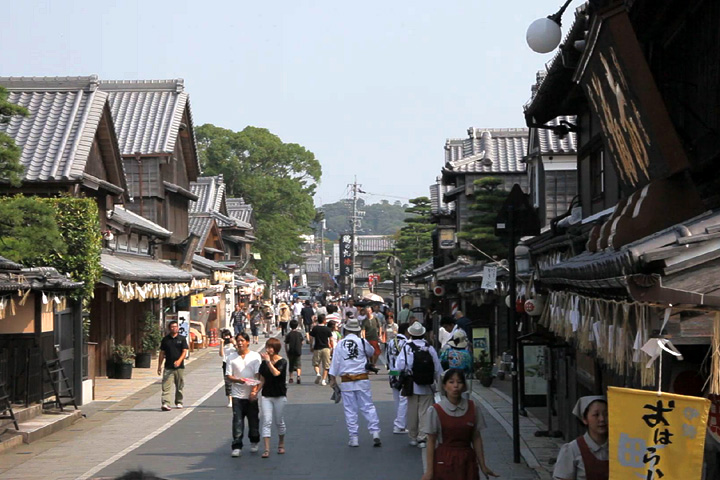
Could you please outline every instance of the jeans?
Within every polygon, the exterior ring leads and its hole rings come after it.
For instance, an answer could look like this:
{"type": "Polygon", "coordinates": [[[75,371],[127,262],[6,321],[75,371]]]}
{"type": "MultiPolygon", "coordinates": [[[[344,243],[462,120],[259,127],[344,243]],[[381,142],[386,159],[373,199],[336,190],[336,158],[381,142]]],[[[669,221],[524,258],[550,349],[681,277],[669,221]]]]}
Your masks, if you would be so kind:
{"type": "Polygon", "coordinates": [[[270,438],[272,425],[274,423],[278,431],[279,435],[286,435],[286,426],[284,418],[284,409],[287,402],[287,396],[282,396],[280,397],[262,397],[262,438],[270,438]]]}
{"type": "Polygon", "coordinates": [[[162,383],[162,405],[170,405],[171,393],[171,389],[173,382],[175,385],[175,404],[182,403],[183,398],[184,376],[184,368],[171,369],[165,368],[163,372],[162,383]]]}
{"type": "Polygon", "coordinates": [[[232,397],[233,420],[232,425],[232,449],[242,449],[243,445],[242,439],[244,432],[244,425],[246,416],[248,421],[248,437],[251,443],[259,443],[260,439],[259,428],[259,406],[257,400],[253,401],[232,397]]]}
{"type": "Polygon", "coordinates": [[[232,383],[227,379],[226,374],[226,362],[223,362],[222,366],[223,376],[225,383],[224,387],[225,389],[225,395],[230,397],[231,393],[231,389],[232,383]]]}

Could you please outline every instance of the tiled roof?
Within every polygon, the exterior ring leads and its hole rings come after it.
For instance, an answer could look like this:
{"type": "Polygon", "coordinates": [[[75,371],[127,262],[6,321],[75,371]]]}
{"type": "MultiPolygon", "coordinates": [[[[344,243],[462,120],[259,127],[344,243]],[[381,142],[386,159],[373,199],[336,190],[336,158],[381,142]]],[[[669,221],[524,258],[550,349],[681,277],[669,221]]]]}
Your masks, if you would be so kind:
{"type": "Polygon", "coordinates": [[[377,235],[357,235],[356,237],[357,249],[358,253],[367,252],[379,252],[391,250],[394,246],[394,241],[391,236],[377,235]]]}
{"type": "Polygon", "coordinates": [[[224,183],[222,174],[217,176],[204,177],[200,177],[194,182],[190,182],[190,186],[192,193],[198,196],[198,201],[190,202],[189,209],[190,213],[197,213],[214,211],[224,213],[225,207],[223,201],[225,194],[226,187],[224,183]]]}
{"type": "MultiPolygon", "coordinates": [[[[540,147],[541,154],[573,154],[577,152],[577,134],[574,132],[570,132],[562,138],[549,129],[537,128],[537,135],[540,147]]],[[[549,126],[560,126],[562,121],[569,123],[573,125],[577,125],[577,120],[575,116],[560,116],[546,123],[549,126]]]]}
{"type": "Polygon", "coordinates": [[[205,242],[212,225],[215,220],[212,215],[204,213],[199,214],[190,214],[188,228],[190,233],[196,234],[200,239],[197,245],[196,252],[202,251],[205,242]]]}
{"type": "Polygon", "coordinates": [[[123,155],[131,155],[138,152],[142,154],[173,153],[184,111],[188,103],[188,95],[184,90],[184,83],[182,79],[175,80],[125,81],[100,81],[100,89],[109,93],[109,99],[118,134],[118,139],[123,155]]]}
{"type": "Polygon", "coordinates": [[[122,205],[115,205],[114,209],[107,212],[108,219],[118,223],[125,227],[128,227],[141,230],[149,234],[162,238],[169,238],[172,234],[172,232],[149,220],[124,208],[122,205]]]}
{"type": "Polygon", "coordinates": [[[0,123],[0,131],[8,134],[22,150],[20,161],[25,166],[24,181],[77,180],[82,179],[93,142],[99,125],[108,99],[108,94],[98,90],[98,78],[94,75],[83,77],[0,77],[0,84],[9,91],[8,102],[27,108],[28,116],[13,116],[8,123],[0,123]]]}
{"type": "MultiPolygon", "coordinates": [[[[525,166],[522,160],[527,153],[529,129],[525,128],[485,129],[471,127],[468,131],[470,137],[463,141],[463,150],[461,158],[447,162],[442,171],[460,173],[517,173],[525,171],[525,166]]],[[[449,138],[446,142],[446,149],[457,141],[449,138]]]]}
{"type": "Polygon", "coordinates": [[[430,185],[431,213],[436,214],[447,214],[451,212],[455,209],[455,202],[446,203],[444,200],[445,193],[452,189],[452,185],[445,185],[441,183],[441,177],[437,177],[436,184],[430,185]]]}
{"type": "Polygon", "coordinates": [[[232,269],[224,265],[219,263],[196,254],[194,254],[192,261],[193,265],[198,267],[207,269],[213,271],[217,270],[220,271],[232,271],[232,269]]]}
{"type": "Polygon", "coordinates": [[[253,210],[252,205],[245,203],[244,198],[227,198],[226,202],[228,213],[228,215],[232,217],[242,221],[248,224],[251,224],[252,214],[253,210]]]}
{"type": "Polygon", "coordinates": [[[169,264],[154,259],[148,256],[124,254],[114,253],[116,254],[101,253],[101,265],[103,269],[103,274],[110,277],[115,280],[149,282],[190,282],[194,276],[191,273],[177,268],[169,264]]]}

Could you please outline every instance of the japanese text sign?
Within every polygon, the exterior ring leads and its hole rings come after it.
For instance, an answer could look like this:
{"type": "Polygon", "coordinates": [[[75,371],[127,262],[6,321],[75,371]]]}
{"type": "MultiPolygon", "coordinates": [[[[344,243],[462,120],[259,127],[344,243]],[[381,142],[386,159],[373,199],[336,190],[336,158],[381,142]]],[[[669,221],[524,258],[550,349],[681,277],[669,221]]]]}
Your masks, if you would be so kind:
{"type": "Polygon", "coordinates": [[[681,480],[701,478],[705,435],[710,402],[703,398],[639,390],[609,387],[608,396],[610,480],[625,480],[637,478],[644,480],[681,480]]]}
{"type": "Polygon", "coordinates": [[[353,257],[352,253],[353,243],[353,237],[349,234],[343,234],[340,238],[339,246],[340,252],[340,275],[344,276],[349,275],[353,275],[353,257]]]}

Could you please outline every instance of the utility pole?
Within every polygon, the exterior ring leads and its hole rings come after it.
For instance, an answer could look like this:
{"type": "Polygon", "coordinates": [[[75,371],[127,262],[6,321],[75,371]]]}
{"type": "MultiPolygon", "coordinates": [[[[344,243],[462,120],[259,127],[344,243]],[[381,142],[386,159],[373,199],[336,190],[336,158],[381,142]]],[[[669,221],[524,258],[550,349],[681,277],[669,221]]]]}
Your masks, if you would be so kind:
{"type": "Polygon", "coordinates": [[[355,265],[357,250],[357,246],[356,237],[360,219],[360,213],[357,208],[358,197],[358,193],[366,193],[361,190],[359,183],[358,185],[356,175],[354,178],[354,183],[348,186],[352,189],[352,202],[351,231],[352,240],[351,245],[352,270],[351,277],[351,288],[350,295],[354,297],[355,291],[355,265]]]}

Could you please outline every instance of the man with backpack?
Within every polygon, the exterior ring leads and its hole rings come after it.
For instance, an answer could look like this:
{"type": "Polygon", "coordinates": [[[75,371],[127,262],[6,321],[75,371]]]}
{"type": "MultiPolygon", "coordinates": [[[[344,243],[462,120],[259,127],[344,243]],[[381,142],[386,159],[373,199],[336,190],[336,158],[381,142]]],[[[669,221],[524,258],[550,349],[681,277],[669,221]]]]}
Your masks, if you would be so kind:
{"type": "Polygon", "coordinates": [[[406,330],[411,339],[402,348],[397,358],[396,367],[398,371],[411,378],[412,392],[406,390],[402,393],[408,397],[407,414],[407,427],[410,440],[410,445],[422,448],[426,447],[426,432],[428,428],[428,409],[433,405],[435,380],[442,375],[442,368],[436,352],[424,338],[426,330],[420,322],[415,322],[406,330]]]}

